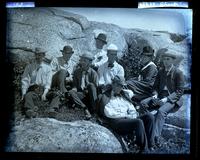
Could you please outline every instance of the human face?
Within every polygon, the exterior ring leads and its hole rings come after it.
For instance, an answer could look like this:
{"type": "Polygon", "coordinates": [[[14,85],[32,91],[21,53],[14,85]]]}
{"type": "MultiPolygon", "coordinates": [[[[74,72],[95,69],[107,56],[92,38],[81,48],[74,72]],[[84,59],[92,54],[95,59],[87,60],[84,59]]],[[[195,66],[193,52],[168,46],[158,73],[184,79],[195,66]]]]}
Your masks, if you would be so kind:
{"type": "Polygon", "coordinates": [[[92,61],[86,58],[81,58],[79,62],[81,67],[83,71],[87,71],[89,68],[92,62],[92,61]]]}
{"type": "Polygon", "coordinates": [[[163,64],[165,68],[167,68],[171,67],[172,63],[173,65],[174,59],[171,57],[169,57],[165,56],[167,57],[163,57],[163,64]]]}
{"type": "Polygon", "coordinates": [[[66,62],[67,61],[71,58],[72,54],[73,53],[62,52],[63,58],[66,62]]]}
{"type": "Polygon", "coordinates": [[[112,84],[112,89],[114,93],[115,94],[119,94],[123,88],[123,85],[115,83],[112,84]]]}
{"type": "Polygon", "coordinates": [[[112,50],[108,50],[107,52],[108,60],[109,64],[113,64],[117,59],[117,51],[112,50]]]}
{"type": "Polygon", "coordinates": [[[36,55],[35,53],[35,58],[37,63],[42,63],[43,59],[44,61],[45,54],[43,53],[37,53],[36,55]]]}
{"type": "Polygon", "coordinates": [[[102,49],[105,44],[106,43],[101,40],[97,39],[96,40],[96,45],[97,49],[102,49]]]}

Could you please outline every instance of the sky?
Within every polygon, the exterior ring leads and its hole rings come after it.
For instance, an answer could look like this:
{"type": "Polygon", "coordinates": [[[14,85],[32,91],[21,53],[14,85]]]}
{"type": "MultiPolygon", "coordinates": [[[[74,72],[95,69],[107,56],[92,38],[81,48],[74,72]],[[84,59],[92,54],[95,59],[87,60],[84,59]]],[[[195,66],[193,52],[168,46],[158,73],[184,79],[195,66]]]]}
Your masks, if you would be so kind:
{"type": "Polygon", "coordinates": [[[155,31],[166,31],[174,33],[184,34],[186,33],[188,29],[192,29],[192,10],[190,9],[146,9],[126,8],[61,8],[64,10],[68,11],[85,16],[88,20],[93,21],[103,22],[115,24],[121,27],[126,28],[134,28],[145,29],[155,31]]]}

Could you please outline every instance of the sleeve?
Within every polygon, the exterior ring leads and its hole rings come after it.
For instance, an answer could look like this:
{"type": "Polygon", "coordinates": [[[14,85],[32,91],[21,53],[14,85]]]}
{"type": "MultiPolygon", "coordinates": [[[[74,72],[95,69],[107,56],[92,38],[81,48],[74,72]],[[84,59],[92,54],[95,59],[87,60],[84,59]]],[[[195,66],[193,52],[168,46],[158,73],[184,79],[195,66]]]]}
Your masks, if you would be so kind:
{"type": "Polygon", "coordinates": [[[169,102],[174,103],[178,101],[180,99],[184,92],[184,83],[185,85],[184,77],[183,73],[179,70],[178,70],[173,74],[175,74],[174,81],[175,79],[176,90],[167,97],[169,102]]]}
{"type": "Polygon", "coordinates": [[[130,118],[134,118],[132,119],[137,118],[138,114],[138,113],[134,107],[133,105],[129,105],[128,108],[127,114],[128,112],[127,117],[130,118]]]}
{"type": "Polygon", "coordinates": [[[47,66],[46,79],[45,89],[50,89],[51,87],[52,79],[53,73],[51,69],[51,67],[47,66]]]}
{"type": "Polygon", "coordinates": [[[148,68],[148,69],[144,78],[145,79],[141,80],[152,85],[154,84],[156,77],[158,73],[157,67],[153,65],[150,65],[148,68]]]}
{"type": "Polygon", "coordinates": [[[22,95],[25,95],[28,89],[28,88],[30,85],[31,78],[30,77],[30,65],[28,65],[27,67],[26,65],[24,72],[22,76],[21,83],[22,87],[21,85],[22,89],[22,95]]]}
{"type": "Polygon", "coordinates": [[[79,79],[78,81],[78,76],[81,76],[79,75],[78,74],[78,70],[77,68],[74,72],[72,77],[73,81],[72,80],[73,84],[73,88],[75,88],[80,89],[78,87],[79,79]]]}
{"type": "Polygon", "coordinates": [[[119,65],[118,70],[118,76],[123,77],[125,76],[124,69],[121,65],[119,65]]]}
{"type": "Polygon", "coordinates": [[[160,76],[161,71],[159,71],[155,79],[155,81],[153,85],[153,89],[155,93],[156,91],[158,94],[159,90],[160,82],[160,78],[161,74],[160,76]]]}
{"type": "Polygon", "coordinates": [[[98,75],[96,72],[97,71],[92,70],[92,76],[94,77],[92,77],[94,85],[97,87],[98,85],[99,80],[98,75]]]}
{"type": "Polygon", "coordinates": [[[59,67],[58,61],[56,57],[54,57],[50,64],[53,72],[54,72],[58,71],[59,67]]]}
{"type": "Polygon", "coordinates": [[[107,55],[105,51],[103,51],[101,52],[96,54],[95,57],[94,65],[97,67],[99,67],[107,61],[108,59],[107,55]]]}
{"type": "Polygon", "coordinates": [[[102,65],[98,68],[97,74],[98,73],[99,82],[98,83],[99,85],[103,85],[105,82],[103,72],[104,74],[104,64],[102,65]]]}

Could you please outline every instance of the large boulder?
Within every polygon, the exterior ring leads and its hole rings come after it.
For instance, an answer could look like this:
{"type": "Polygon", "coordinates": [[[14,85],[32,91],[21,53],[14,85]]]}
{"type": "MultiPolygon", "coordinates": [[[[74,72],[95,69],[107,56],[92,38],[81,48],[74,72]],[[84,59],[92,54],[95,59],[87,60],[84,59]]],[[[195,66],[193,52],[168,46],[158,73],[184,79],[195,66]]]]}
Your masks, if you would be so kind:
{"type": "Polygon", "coordinates": [[[110,131],[104,127],[101,126],[88,121],[63,122],[54,119],[46,118],[35,118],[31,119],[22,121],[17,125],[13,128],[13,132],[10,133],[8,144],[6,150],[9,152],[61,152],[98,153],[122,153],[122,149],[120,143],[110,131]]]}
{"type": "Polygon", "coordinates": [[[190,129],[191,115],[191,95],[187,95],[187,94],[183,96],[184,100],[183,106],[177,111],[178,112],[168,114],[166,121],[166,123],[176,126],[183,128],[185,128],[190,129]]]}
{"type": "MultiPolygon", "coordinates": [[[[8,9],[8,13],[7,28],[9,32],[7,34],[7,48],[14,62],[18,62],[30,60],[32,57],[34,48],[42,46],[42,47],[47,50],[47,57],[57,56],[61,55],[60,49],[62,49],[64,45],[69,44],[74,48],[75,52],[71,59],[72,66],[76,65],[79,59],[79,55],[83,54],[87,50],[88,50],[95,54],[96,46],[95,48],[94,31],[97,30],[103,30],[107,35],[108,44],[115,43],[119,49],[118,55],[120,59],[124,54],[128,54],[128,57],[134,57],[133,64],[138,65],[137,56],[138,52],[133,52],[136,47],[141,51],[142,47],[147,44],[151,45],[155,50],[156,54],[161,48],[169,48],[173,50],[182,57],[184,57],[183,63],[179,66],[189,80],[190,74],[190,52],[187,43],[183,43],[184,36],[173,34],[168,32],[154,31],[150,31],[139,29],[125,29],[113,24],[92,21],[88,21],[86,17],[68,12],[58,8],[27,8],[25,9],[8,9]],[[129,49],[132,48],[132,51],[129,49]]],[[[136,68],[130,69],[132,70],[138,69],[136,68]]],[[[126,67],[127,70],[131,67],[126,67]]],[[[127,65],[125,60],[125,65],[127,65]]]]}

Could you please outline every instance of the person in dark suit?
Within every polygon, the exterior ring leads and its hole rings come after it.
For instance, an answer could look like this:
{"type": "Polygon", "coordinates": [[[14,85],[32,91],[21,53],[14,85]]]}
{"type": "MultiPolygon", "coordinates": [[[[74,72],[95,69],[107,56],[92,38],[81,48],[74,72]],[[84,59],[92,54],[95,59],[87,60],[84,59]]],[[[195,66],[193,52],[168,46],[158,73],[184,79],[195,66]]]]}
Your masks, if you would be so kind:
{"type": "Polygon", "coordinates": [[[144,99],[151,96],[153,91],[153,86],[156,76],[158,72],[157,67],[153,62],[154,54],[154,50],[149,46],[145,46],[141,55],[141,59],[142,69],[141,69],[139,77],[135,78],[132,78],[126,81],[127,85],[127,88],[133,91],[134,95],[132,98],[135,101],[139,102],[144,99]]]}
{"type": "Polygon", "coordinates": [[[91,66],[93,60],[93,56],[89,53],[84,53],[84,54],[80,56],[80,60],[79,67],[74,71],[73,78],[73,89],[69,91],[69,94],[72,99],[76,105],[82,108],[84,108],[85,114],[87,119],[91,118],[91,116],[90,112],[92,112],[96,109],[95,108],[97,97],[97,90],[98,80],[98,76],[95,70],[92,69],[91,66]],[[87,104],[86,105],[83,101],[84,99],[86,103],[87,101],[87,104]],[[89,111],[88,109],[89,106],[89,111]]]}
{"type": "Polygon", "coordinates": [[[182,96],[184,92],[184,86],[185,82],[183,73],[178,68],[174,66],[174,63],[177,57],[175,53],[172,52],[174,51],[167,50],[164,54],[163,52],[161,59],[163,63],[163,68],[159,70],[158,74],[157,76],[153,87],[155,91],[155,98],[151,99],[151,104],[152,106],[156,106],[160,109],[158,109],[156,114],[155,115],[155,134],[156,142],[158,141],[162,131],[165,120],[168,114],[169,113],[173,113],[177,111],[183,104],[183,98],[182,96]]]}
{"type": "Polygon", "coordinates": [[[112,129],[121,135],[133,134],[134,130],[135,131],[136,137],[136,143],[139,147],[140,148],[140,152],[142,152],[146,153],[154,144],[154,117],[151,113],[147,113],[141,116],[139,116],[139,114],[132,103],[132,102],[129,96],[124,92],[123,87],[125,85],[125,81],[123,77],[115,76],[113,80],[112,81],[112,88],[111,90],[99,95],[98,100],[99,115],[105,120],[112,129]]]}

